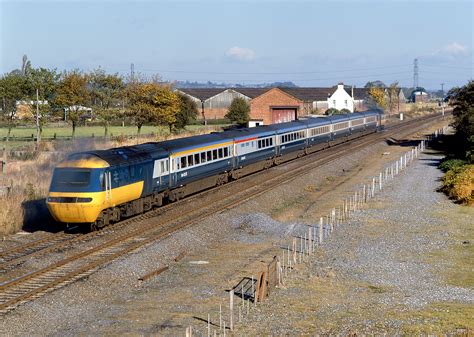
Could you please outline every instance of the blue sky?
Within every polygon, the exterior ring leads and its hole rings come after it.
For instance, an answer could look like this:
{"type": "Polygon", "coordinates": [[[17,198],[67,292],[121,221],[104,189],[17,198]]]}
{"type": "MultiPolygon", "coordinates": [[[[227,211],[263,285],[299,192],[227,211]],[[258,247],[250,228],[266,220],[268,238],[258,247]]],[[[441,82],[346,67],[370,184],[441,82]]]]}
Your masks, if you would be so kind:
{"type": "Polygon", "coordinates": [[[100,66],[108,72],[129,73],[131,62],[135,64],[135,71],[148,75],[157,73],[167,80],[213,81],[251,84],[278,81],[292,81],[301,86],[328,86],[340,82],[362,86],[369,80],[380,79],[387,83],[397,80],[404,86],[413,85],[413,59],[419,58],[419,85],[436,90],[445,82],[445,88],[464,84],[473,77],[473,5],[471,1],[297,1],[124,1],[0,1],[0,74],[20,67],[23,54],[27,54],[33,65],[67,70],[77,68],[88,71],[100,66]]]}

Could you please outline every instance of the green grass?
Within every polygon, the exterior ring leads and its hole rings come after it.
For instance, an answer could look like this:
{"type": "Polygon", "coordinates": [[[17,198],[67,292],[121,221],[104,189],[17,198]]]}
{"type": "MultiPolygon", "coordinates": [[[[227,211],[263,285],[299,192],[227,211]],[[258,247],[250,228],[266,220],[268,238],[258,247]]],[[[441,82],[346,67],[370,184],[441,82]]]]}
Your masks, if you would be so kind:
{"type": "MultiPolygon", "coordinates": [[[[100,126],[82,126],[76,128],[76,137],[89,137],[93,136],[100,137],[104,136],[104,128],[100,126]]],[[[44,127],[42,135],[44,137],[52,137],[56,134],[57,137],[67,137],[72,135],[72,127],[44,127]]],[[[109,129],[109,135],[117,136],[122,135],[136,135],[137,131],[137,128],[133,126],[111,126],[109,129]]],[[[17,127],[12,129],[11,134],[12,137],[31,137],[32,135],[36,135],[36,129],[33,127],[17,127]]],[[[165,135],[169,134],[169,128],[162,126],[159,127],[155,126],[143,126],[140,134],[149,134],[153,133],[157,135],[165,135]]],[[[190,125],[186,127],[186,131],[194,131],[204,126],[198,125],[190,125]]],[[[8,128],[0,128],[0,138],[6,137],[8,132],[8,128]]]]}

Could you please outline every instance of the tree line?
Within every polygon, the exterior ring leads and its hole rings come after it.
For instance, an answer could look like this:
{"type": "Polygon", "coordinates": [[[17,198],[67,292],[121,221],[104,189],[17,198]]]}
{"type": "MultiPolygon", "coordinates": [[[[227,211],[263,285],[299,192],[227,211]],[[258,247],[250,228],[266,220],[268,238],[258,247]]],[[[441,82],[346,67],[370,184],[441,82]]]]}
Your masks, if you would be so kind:
{"type": "Polygon", "coordinates": [[[74,139],[76,128],[82,119],[91,117],[85,114],[84,107],[92,108],[93,115],[104,127],[104,135],[108,137],[108,128],[111,122],[115,120],[126,119],[137,127],[137,134],[140,134],[142,126],[146,124],[167,126],[172,132],[182,129],[196,118],[198,111],[190,98],[175,91],[171,85],[160,81],[159,75],[148,78],[140,75],[125,78],[116,73],[110,75],[100,68],[88,73],[77,70],[59,72],[55,69],[40,68],[33,68],[25,55],[22,67],[0,76],[0,87],[1,119],[8,127],[7,141],[10,136],[11,129],[19,124],[18,105],[25,105],[30,109],[25,119],[37,122],[39,139],[43,128],[46,123],[64,119],[72,126],[72,135],[74,139]]]}

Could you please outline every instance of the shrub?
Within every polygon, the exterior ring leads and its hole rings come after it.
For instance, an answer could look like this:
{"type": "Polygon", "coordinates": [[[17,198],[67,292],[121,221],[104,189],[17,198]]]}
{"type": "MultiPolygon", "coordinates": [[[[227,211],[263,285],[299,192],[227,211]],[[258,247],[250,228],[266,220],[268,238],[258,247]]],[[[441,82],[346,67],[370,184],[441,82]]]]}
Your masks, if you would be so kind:
{"type": "Polygon", "coordinates": [[[439,167],[443,172],[447,172],[451,170],[455,169],[466,164],[467,164],[466,161],[459,159],[446,159],[448,160],[443,160],[439,166],[439,167]]]}
{"type": "Polygon", "coordinates": [[[325,111],[325,115],[331,116],[332,115],[341,114],[341,113],[338,109],[334,108],[330,108],[325,111]]]}
{"type": "Polygon", "coordinates": [[[448,196],[456,200],[461,203],[468,204],[468,205],[473,204],[474,200],[474,165],[459,165],[454,167],[448,171],[442,179],[443,184],[441,188],[448,196]]]}
{"type": "Polygon", "coordinates": [[[241,125],[247,124],[250,119],[250,107],[248,103],[245,99],[237,97],[232,102],[225,117],[234,123],[241,125]]]}

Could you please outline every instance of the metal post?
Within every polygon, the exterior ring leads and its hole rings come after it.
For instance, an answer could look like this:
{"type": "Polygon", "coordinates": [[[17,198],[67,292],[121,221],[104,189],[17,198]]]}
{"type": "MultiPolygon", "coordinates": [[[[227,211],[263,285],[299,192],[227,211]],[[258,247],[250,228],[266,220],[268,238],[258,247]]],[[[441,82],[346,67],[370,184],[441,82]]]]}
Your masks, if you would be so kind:
{"type": "Polygon", "coordinates": [[[40,138],[40,133],[39,114],[39,91],[40,90],[36,89],[36,122],[37,136],[36,138],[37,150],[39,150],[40,138]]]}

